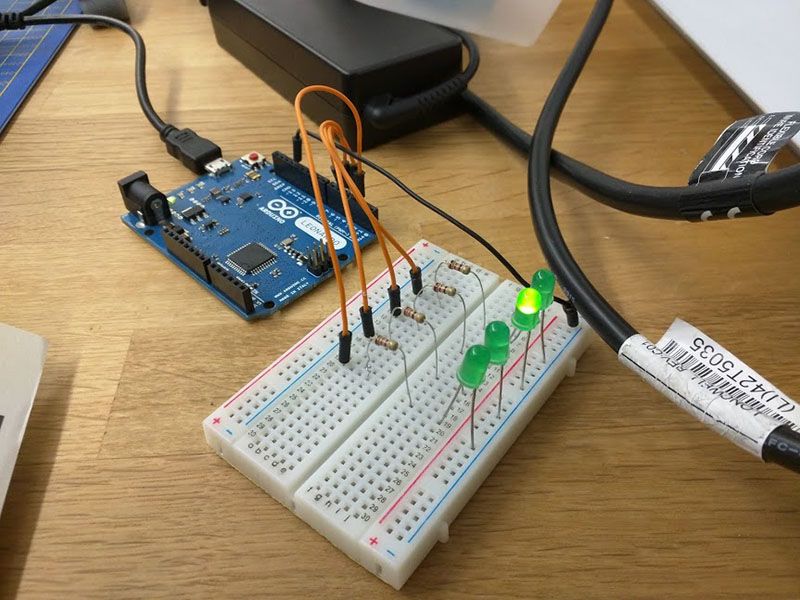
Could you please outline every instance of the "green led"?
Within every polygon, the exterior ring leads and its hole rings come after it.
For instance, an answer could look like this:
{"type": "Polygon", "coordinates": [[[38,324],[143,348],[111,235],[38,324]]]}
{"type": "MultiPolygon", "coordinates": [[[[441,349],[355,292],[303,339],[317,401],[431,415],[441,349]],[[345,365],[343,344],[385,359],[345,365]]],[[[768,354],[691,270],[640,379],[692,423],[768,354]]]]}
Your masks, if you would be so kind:
{"type": "Polygon", "coordinates": [[[493,321],[486,326],[484,340],[484,345],[490,350],[490,363],[495,364],[503,365],[508,361],[510,350],[510,330],[507,324],[501,321],[493,321]]]}
{"type": "Polygon", "coordinates": [[[465,354],[461,365],[457,373],[457,377],[460,383],[465,387],[475,389],[479,387],[483,381],[490,361],[491,355],[490,351],[486,346],[480,345],[474,345],[469,348],[465,354]]]}
{"type": "Polygon", "coordinates": [[[546,309],[553,303],[556,280],[555,275],[550,271],[546,269],[539,269],[532,277],[531,287],[535,289],[541,294],[542,300],[542,309],[546,309]]]}
{"type": "Polygon", "coordinates": [[[519,293],[516,300],[514,313],[512,319],[512,325],[519,330],[524,331],[531,331],[539,322],[539,312],[542,306],[542,296],[538,290],[531,288],[523,288],[519,293]]]}

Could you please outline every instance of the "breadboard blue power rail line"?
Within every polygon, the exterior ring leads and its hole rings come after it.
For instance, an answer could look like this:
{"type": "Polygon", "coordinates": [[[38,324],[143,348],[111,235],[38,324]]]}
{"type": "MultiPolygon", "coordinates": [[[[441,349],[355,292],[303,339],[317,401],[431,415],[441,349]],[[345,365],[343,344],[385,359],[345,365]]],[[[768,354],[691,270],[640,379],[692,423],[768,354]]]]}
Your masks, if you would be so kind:
{"type": "Polygon", "coordinates": [[[591,340],[590,330],[581,322],[572,328],[557,304],[545,309],[532,335],[508,336],[509,328],[500,325],[510,343],[504,363],[490,364],[479,386],[453,395],[464,381],[460,367],[475,345],[483,344],[494,321],[511,322],[520,286],[423,240],[408,251],[422,270],[424,289],[414,297],[406,269],[397,270],[404,310],[391,317],[385,293],[390,281],[385,272],[369,284],[370,305],[374,307],[376,338],[364,338],[358,322],[359,295],[346,304],[354,325],[351,359],[346,365],[337,360],[340,313],[335,311],[204,420],[205,439],[220,456],[373,574],[399,590],[437,541],[447,541],[450,524],[565,376],[574,374],[577,361],[591,340]]]}
{"type": "MultiPolygon", "coordinates": [[[[252,152],[231,163],[221,159],[207,165],[207,174],[164,195],[151,185],[145,172],[137,172],[119,182],[120,191],[128,211],[121,219],[135,233],[174,263],[236,313],[248,320],[268,316],[312,289],[334,274],[307,168],[283,154],[275,151],[272,164],[259,152],[252,152]]],[[[324,204],[339,261],[345,265],[354,261],[354,251],[338,188],[328,179],[320,177],[324,204]]],[[[363,247],[376,239],[368,218],[358,205],[351,203],[359,243],[363,247]]],[[[371,206],[372,213],[377,217],[378,209],[371,206]]]]}

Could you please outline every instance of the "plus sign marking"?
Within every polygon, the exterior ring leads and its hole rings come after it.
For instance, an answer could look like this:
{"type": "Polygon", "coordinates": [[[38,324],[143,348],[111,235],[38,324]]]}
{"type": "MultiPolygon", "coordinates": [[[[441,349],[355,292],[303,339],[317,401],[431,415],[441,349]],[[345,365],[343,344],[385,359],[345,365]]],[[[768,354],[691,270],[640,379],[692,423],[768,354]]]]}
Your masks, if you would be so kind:
{"type": "Polygon", "coordinates": [[[369,541],[370,546],[374,546],[378,544],[378,538],[376,537],[371,537],[370,536],[369,541]]]}

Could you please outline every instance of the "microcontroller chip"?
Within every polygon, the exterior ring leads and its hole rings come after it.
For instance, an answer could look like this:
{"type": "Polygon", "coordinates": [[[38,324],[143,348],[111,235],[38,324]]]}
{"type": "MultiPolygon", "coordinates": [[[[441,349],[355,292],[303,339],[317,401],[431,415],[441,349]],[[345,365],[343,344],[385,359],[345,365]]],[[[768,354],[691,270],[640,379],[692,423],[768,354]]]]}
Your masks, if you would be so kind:
{"type": "Polygon", "coordinates": [[[235,251],[228,256],[228,264],[241,273],[246,274],[252,274],[259,271],[274,260],[276,256],[272,251],[260,244],[251,242],[235,251]]]}
{"type": "Polygon", "coordinates": [[[180,212],[183,218],[190,221],[197,218],[201,217],[205,212],[204,207],[195,205],[191,207],[180,212]]]}

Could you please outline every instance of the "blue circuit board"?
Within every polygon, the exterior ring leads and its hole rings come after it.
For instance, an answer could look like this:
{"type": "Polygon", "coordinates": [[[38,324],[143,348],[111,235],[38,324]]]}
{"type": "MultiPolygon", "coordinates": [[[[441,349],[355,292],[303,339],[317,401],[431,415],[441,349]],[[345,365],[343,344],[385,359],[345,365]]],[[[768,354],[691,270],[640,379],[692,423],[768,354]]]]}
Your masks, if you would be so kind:
{"type": "MultiPolygon", "coordinates": [[[[329,268],[317,276],[309,270],[307,255],[325,239],[315,199],[276,175],[272,165],[264,160],[254,169],[245,157],[234,162],[226,174],[204,175],[166,195],[171,209],[171,222],[166,227],[146,226],[137,214],[128,213],[122,216],[122,222],[243,318],[252,320],[270,315],[334,274],[329,268]],[[218,279],[221,269],[252,297],[253,310],[247,310],[195,262],[196,250],[213,264],[218,279]],[[193,255],[180,257],[182,248],[175,250],[175,232],[179,232],[183,246],[191,245],[193,255]]],[[[342,265],[352,262],[355,254],[345,217],[329,207],[325,210],[334,237],[334,245],[342,265]]],[[[373,232],[356,224],[359,245],[364,246],[376,240],[373,232]]]]}
{"type": "MultiPolygon", "coordinates": [[[[52,25],[48,26],[34,26],[19,30],[10,30],[0,31],[0,132],[5,127],[66,40],[73,29],[74,25],[52,25]]],[[[79,14],[80,10],[77,0],[59,0],[39,13],[47,15],[56,14],[79,14]]],[[[20,12],[29,6],[33,0],[0,0],[0,12],[20,12]]]]}

